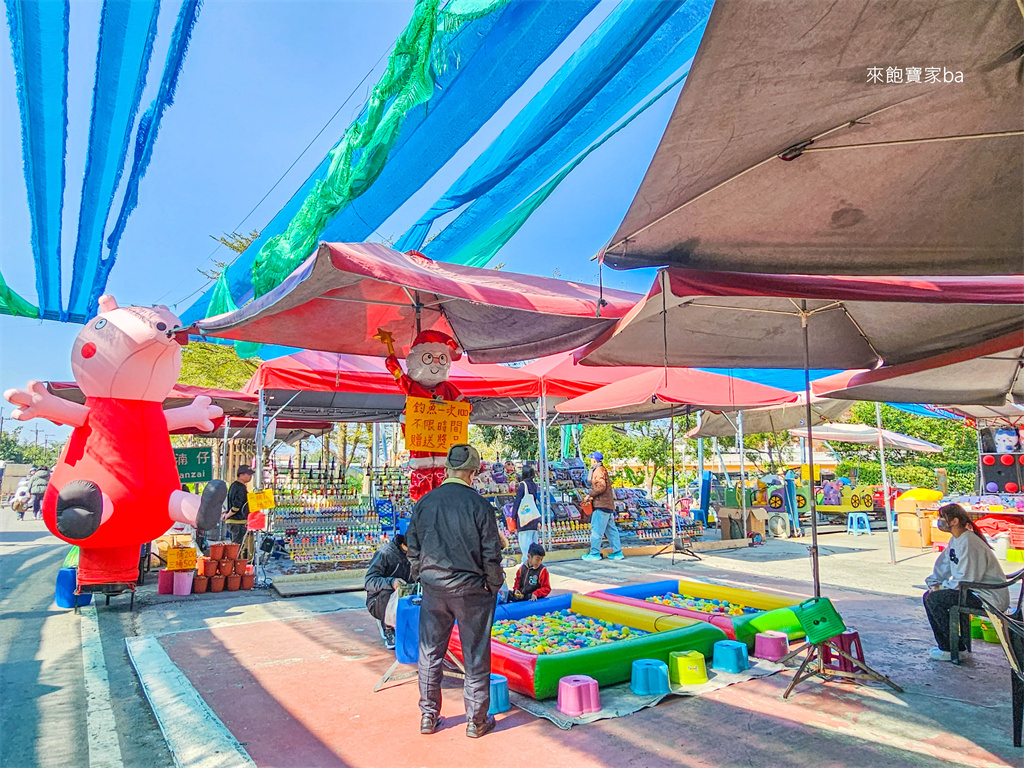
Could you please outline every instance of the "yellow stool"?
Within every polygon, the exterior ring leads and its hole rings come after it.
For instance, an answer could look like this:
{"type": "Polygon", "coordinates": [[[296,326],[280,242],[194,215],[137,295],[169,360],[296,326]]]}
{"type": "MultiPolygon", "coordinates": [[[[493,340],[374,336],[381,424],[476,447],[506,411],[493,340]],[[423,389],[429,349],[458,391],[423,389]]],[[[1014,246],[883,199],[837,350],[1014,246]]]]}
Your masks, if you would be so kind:
{"type": "Polygon", "coordinates": [[[701,652],[694,650],[669,653],[669,670],[671,683],[678,685],[698,685],[708,682],[705,658],[701,652]]]}

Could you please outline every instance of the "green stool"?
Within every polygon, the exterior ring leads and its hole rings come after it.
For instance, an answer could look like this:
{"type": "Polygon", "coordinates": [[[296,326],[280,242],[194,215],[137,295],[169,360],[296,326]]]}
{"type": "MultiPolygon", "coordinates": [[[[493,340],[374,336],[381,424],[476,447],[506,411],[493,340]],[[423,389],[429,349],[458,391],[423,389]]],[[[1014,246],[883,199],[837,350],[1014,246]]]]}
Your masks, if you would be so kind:
{"type": "Polygon", "coordinates": [[[678,685],[698,685],[708,682],[705,658],[701,652],[694,650],[669,653],[669,675],[672,683],[678,685]]]}

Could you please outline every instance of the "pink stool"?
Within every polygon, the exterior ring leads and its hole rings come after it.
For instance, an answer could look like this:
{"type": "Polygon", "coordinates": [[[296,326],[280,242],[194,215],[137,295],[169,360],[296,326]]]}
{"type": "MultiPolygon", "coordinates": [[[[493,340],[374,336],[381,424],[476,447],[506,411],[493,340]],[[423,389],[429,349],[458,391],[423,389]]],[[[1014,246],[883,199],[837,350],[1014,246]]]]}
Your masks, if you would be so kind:
{"type": "MultiPolygon", "coordinates": [[[[849,629],[831,639],[842,650],[860,662],[866,662],[858,631],[849,629]]],[[[827,643],[823,649],[823,662],[827,667],[847,672],[856,672],[854,664],[838,654],[834,654],[827,643]]]]}
{"type": "Polygon", "coordinates": [[[563,676],[559,681],[557,709],[563,714],[572,717],[578,717],[584,714],[596,712],[601,709],[598,681],[586,675],[563,676]]]}
{"type": "Polygon", "coordinates": [[[788,638],[787,634],[779,631],[768,631],[757,633],[755,637],[755,647],[753,655],[757,658],[764,659],[771,661],[777,661],[788,653],[788,638]]]}

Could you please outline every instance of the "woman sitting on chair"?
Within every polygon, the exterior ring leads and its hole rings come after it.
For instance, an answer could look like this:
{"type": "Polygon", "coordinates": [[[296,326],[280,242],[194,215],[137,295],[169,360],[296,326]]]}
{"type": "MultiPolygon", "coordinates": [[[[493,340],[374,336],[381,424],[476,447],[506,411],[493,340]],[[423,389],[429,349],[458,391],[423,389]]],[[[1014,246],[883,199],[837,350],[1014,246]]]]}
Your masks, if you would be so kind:
{"type": "MultiPolygon", "coordinates": [[[[937,661],[950,661],[949,637],[950,633],[949,610],[959,602],[959,586],[961,582],[990,583],[1003,583],[1006,579],[994,553],[981,532],[959,504],[948,504],[939,509],[938,529],[950,532],[951,537],[946,547],[938,557],[932,574],[925,579],[928,589],[924,596],[924,606],[938,646],[930,650],[930,657],[937,661]]],[[[1009,606],[1009,590],[1005,588],[990,590],[978,590],[990,603],[1002,612],[1009,606]]],[[[983,607],[977,596],[971,591],[965,598],[965,605],[981,612],[983,607]]],[[[966,651],[962,639],[960,653],[966,651]]],[[[961,628],[961,639],[966,635],[961,628]]]]}

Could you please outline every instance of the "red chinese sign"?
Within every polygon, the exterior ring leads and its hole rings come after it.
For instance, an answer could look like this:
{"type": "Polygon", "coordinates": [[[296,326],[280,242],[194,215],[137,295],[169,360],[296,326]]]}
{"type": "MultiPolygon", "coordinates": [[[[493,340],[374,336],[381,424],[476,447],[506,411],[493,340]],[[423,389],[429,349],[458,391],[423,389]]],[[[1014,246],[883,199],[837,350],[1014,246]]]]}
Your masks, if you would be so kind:
{"type": "Polygon", "coordinates": [[[413,451],[425,451],[437,453],[446,453],[451,445],[468,442],[468,430],[471,405],[467,402],[438,401],[411,396],[407,398],[405,420],[405,440],[407,449],[413,451]]]}

